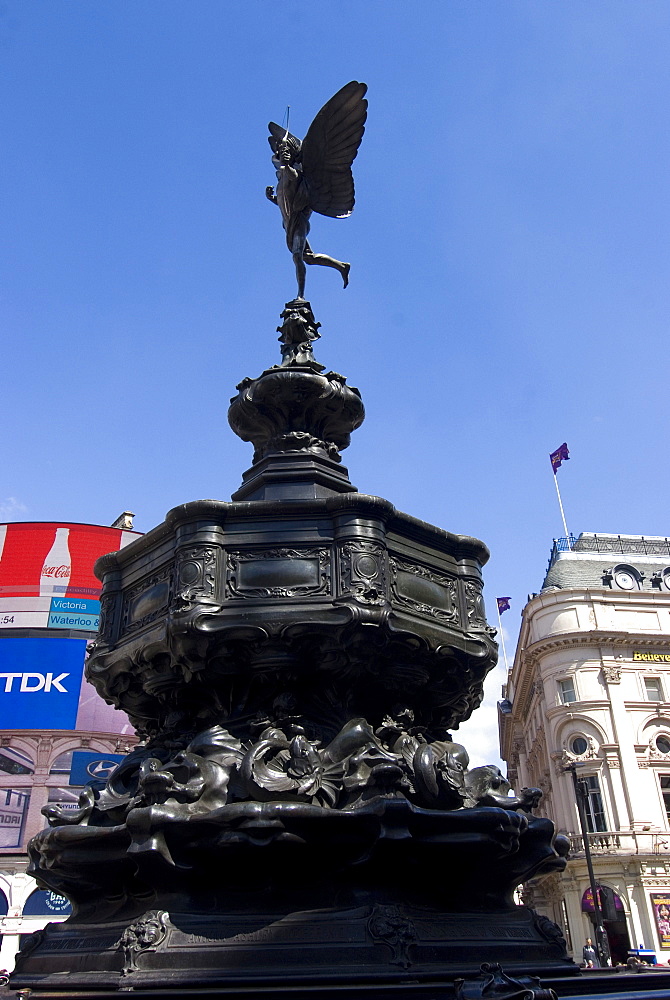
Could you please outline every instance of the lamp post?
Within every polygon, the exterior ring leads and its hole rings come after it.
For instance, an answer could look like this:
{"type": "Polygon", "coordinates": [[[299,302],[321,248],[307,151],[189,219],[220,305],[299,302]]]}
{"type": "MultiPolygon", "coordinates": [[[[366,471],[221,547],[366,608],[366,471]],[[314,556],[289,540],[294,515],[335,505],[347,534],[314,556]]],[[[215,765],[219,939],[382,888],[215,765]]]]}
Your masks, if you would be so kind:
{"type": "Polygon", "coordinates": [[[590,848],[586,815],[586,804],[588,797],[588,788],[585,778],[577,778],[577,767],[574,762],[567,766],[565,770],[571,772],[578,812],[587,867],[593,902],[596,927],[596,948],[602,968],[607,967],[610,963],[610,957],[609,944],[604,926],[597,884],[594,873],[590,848]]]}

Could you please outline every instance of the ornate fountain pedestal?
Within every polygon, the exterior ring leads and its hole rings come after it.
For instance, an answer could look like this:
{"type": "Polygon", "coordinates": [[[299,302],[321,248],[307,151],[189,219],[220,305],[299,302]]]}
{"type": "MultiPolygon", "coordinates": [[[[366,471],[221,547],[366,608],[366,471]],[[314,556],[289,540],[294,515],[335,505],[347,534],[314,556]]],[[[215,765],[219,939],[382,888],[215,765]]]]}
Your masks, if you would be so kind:
{"type": "Polygon", "coordinates": [[[552,995],[523,976],[564,977],[576,972],[557,926],[513,902],[513,889],[526,879],[564,867],[567,844],[548,821],[531,815],[541,793],[528,788],[515,798],[496,767],[469,768],[467,752],[449,733],[478,706],[498,650],[484,614],[481,569],[489,553],[477,539],[446,532],[401,513],[385,500],[356,492],[338,458],[364,415],[359,393],[313,360],[311,344],[318,335],[309,304],[296,300],[282,313],[282,364],[242,383],[229,411],[232,428],[256,446],[254,462],[232,502],[198,501],[171,510],[163,524],[96,566],[103,585],[101,628],[87,666],[89,679],[106,699],[126,711],[148,741],[128,756],[102,790],[85,789],[76,814],[47,806],[48,827],[30,845],[31,871],[41,884],[72,899],[73,916],[33,936],[21,953],[11,984],[36,990],[38,995],[99,996],[99,991],[136,991],[137,996],[311,995],[313,991],[414,997],[437,987],[443,1000],[552,995]]]}

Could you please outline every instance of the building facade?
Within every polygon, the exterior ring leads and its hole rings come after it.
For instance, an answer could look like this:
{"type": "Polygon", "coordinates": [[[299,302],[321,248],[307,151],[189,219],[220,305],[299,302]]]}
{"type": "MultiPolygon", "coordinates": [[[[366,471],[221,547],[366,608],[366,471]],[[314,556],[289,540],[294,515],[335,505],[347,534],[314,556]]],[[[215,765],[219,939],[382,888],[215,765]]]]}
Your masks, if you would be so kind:
{"type": "Polygon", "coordinates": [[[629,948],[650,948],[662,963],[670,961],[670,539],[582,533],[577,539],[555,541],[541,593],[531,595],[522,613],[522,624],[515,656],[499,707],[501,751],[513,787],[534,786],[544,791],[539,812],[553,820],[558,830],[570,836],[572,848],[566,872],[524,887],[524,899],[562,926],[575,960],[580,962],[586,937],[595,939],[593,903],[582,840],[571,767],[586,784],[586,821],[601,909],[614,963],[626,961],[629,948]]]}
{"type": "Polygon", "coordinates": [[[64,897],[37,889],[34,880],[26,874],[28,840],[47,824],[43,810],[53,806],[65,811],[76,808],[83,786],[104,779],[137,739],[127,717],[106,704],[83,678],[87,646],[97,630],[100,611],[100,585],[92,569],[98,556],[123,547],[140,535],[132,530],[131,514],[124,514],[112,527],[61,523],[0,523],[0,969],[12,970],[16,953],[26,936],[51,921],[64,919],[72,908],[64,897]]]}

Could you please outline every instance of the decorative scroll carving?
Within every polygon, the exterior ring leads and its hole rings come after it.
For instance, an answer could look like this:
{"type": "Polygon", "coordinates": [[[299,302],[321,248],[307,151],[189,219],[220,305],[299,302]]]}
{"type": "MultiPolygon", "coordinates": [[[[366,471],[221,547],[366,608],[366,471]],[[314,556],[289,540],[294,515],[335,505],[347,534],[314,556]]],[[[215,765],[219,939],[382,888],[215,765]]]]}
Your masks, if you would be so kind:
{"type": "Polygon", "coordinates": [[[381,545],[364,540],[344,543],[340,551],[340,572],[341,588],[344,593],[353,595],[356,600],[364,604],[384,604],[388,598],[387,561],[386,549],[381,545]]]}
{"type": "Polygon", "coordinates": [[[24,959],[34,951],[45,940],[46,934],[46,929],[39,929],[26,936],[18,954],[17,958],[24,959]]]}
{"type": "Polygon", "coordinates": [[[417,613],[435,618],[443,622],[453,624],[459,623],[460,617],[457,583],[455,579],[417,563],[413,563],[397,558],[389,559],[391,570],[391,586],[393,597],[400,604],[417,613]]]}
{"type": "Polygon", "coordinates": [[[480,975],[475,979],[454,979],[456,1000],[484,1000],[488,998],[499,1000],[557,1000],[557,994],[551,989],[543,989],[539,978],[523,976],[515,979],[506,974],[499,963],[483,963],[480,968],[480,975]]]}
{"type": "MultiPolygon", "coordinates": [[[[567,945],[562,931],[560,927],[542,913],[535,913],[533,916],[533,922],[544,939],[560,948],[561,954],[565,952],[567,945]]],[[[560,901],[563,897],[562,891],[560,894],[546,897],[555,901],[560,901]]],[[[540,887],[544,890],[544,886],[540,887]]]]}
{"type": "Polygon", "coordinates": [[[382,942],[390,947],[392,952],[389,962],[402,968],[409,968],[412,964],[409,952],[410,947],[417,942],[418,938],[414,924],[408,917],[403,914],[398,906],[377,904],[373,909],[367,925],[370,935],[375,942],[382,942]]]}
{"type": "Polygon", "coordinates": [[[324,548],[299,549],[291,548],[273,548],[264,550],[228,551],[226,567],[226,596],[237,599],[331,595],[331,568],[329,551],[324,548]]]}
{"type": "Polygon", "coordinates": [[[100,613],[98,633],[101,638],[106,641],[111,641],[115,628],[117,598],[117,594],[103,594],[100,603],[100,613]]]}
{"type": "Polygon", "coordinates": [[[152,910],[126,928],[116,946],[123,951],[124,961],[121,974],[126,975],[139,970],[137,962],[139,955],[145,952],[154,951],[159,948],[166,936],[168,915],[165,910],[152,910]]]}
{"type": "Polygon", "coordinates": [[[177,554],[175,610],[182,611],[190,610],[198,600],[214,600],[217,574],[217,569],[219,550],[211,545],[195,545],[179,550],[177,554]]]}
{"type": "Polygon", "coordinates": [[[477,629],[487,628],[481,585],[472,581],[467,581],[464,585],[466,611],[469,627],[477,629]]]}

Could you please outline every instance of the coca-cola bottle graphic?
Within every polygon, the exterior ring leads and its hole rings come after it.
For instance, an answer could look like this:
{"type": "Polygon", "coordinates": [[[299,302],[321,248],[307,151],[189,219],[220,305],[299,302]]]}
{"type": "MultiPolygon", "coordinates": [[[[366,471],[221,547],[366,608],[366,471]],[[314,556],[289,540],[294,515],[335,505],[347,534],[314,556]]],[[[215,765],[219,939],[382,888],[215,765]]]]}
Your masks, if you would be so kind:
{"type": "Polygon", "coordinates": [[[67,592],[71,570],[71,558],[68,544],[69,528],[61,527],[56,529],[56,535],[52,547],[45,560],[40,577],[40,596],[62,596],[67,592]]]}

